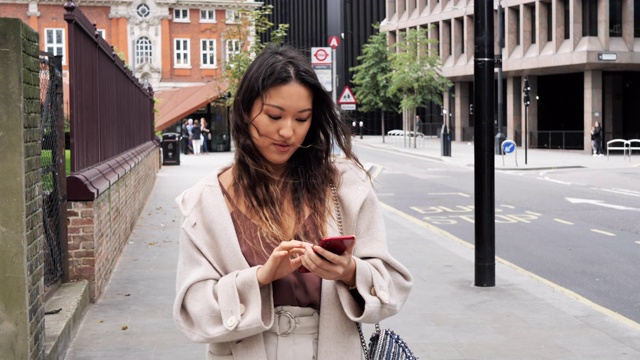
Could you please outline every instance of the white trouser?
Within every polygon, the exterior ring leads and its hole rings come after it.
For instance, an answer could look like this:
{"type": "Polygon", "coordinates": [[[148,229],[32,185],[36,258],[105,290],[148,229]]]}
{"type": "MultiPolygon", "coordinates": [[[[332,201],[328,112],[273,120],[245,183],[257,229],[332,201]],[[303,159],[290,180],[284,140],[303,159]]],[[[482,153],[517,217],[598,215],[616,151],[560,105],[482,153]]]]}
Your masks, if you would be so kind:
{"type": "Polygon", "coordinates": [[[192,140],[194,155],[200,154],[202,152],[200,151],[202,144],[203,141],[202,138],[197,140],[192,140]]]}
{"type": "Polygon", "coordinates": [[[319,321],[319,315],[317,311],[311,308],[306,308],[291,306],[280,306],[275,308],[275,314],[274,325],[268,331],[264,332],[264,337],[268,360],[313,360],[317,358],[317,349],[319,321]]]}

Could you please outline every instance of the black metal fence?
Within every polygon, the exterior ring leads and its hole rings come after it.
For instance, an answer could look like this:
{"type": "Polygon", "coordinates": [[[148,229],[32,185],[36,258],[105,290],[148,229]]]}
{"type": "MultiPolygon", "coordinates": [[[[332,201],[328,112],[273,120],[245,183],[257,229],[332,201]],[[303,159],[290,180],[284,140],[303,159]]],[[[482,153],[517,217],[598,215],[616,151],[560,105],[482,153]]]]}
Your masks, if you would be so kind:
{"type": "Polygon", "coordinates": [[[64,123],[62,108],[62,59],[51,54],[41,52],[40,61],[40,87],[42,140],[41,145],[43,219],[45,240],[44,247],[44,279],[46,287],[50,287],[63,277],[66,268],[65,264],[66,244],[66,209],[65,174],[64,123]]]}
{"type": "Polygon", "coordinates": [[[153,92],[150,86],[146,88],[138,80],[110,46],[100,35],[95,27],[72,1],[68,1],[64,6],[67,12],[63,17],[68,23],[69,60],[69,83],[71,171],[77,172],[109,159],[154,139],[153,110],[153,92]]]}

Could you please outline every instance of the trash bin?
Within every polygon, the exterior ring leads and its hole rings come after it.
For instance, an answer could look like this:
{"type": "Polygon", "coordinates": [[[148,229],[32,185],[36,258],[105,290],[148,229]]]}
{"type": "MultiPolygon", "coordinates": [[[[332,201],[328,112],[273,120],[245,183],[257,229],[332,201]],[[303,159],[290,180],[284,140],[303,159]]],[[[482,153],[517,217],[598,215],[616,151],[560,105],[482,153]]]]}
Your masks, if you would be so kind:
{"type": "Polygon", "coordinates": [[[443,123],[441,135],[442,133],[441,140],[441,156],[446,156],[451,157],[451,137],[449,132],[448,129],[445,124],[444,125],[443,123]]]}
{"type": "Polygon", "coordinates": [[[162,136],[162,149],[163,165],[180,165],[180,144],[181,138],[180,134],[176,133],[164,133],[162,136]]]}

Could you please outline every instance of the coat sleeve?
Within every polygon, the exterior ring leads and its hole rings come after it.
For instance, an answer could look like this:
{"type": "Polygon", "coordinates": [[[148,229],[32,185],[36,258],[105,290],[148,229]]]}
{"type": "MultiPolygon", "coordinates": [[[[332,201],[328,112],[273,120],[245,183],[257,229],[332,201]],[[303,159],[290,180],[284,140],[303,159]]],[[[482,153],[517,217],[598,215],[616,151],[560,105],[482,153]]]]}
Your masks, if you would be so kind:
{"type": "Polygon", "coordinates": [[[401,263],[391,256],[388,250],[386,238],[386,232],[379,202],[370,184],[367,179],[367,195],[354,216],[355,220],[354,227],[356,238],[356,245],[354,249],[354,255],[356,263],[356,290],[364,301],[364,310],[357,302],[354,297],[342,282],[337,282],[336,286],[340,301],[348,317],[353,321],[368,323],[376,323],[399,312],[406,301],[412,286],[412,278],[409,272],[401,263]]]}
{"type": "MultiPolygon", "coordinates": [[[[183,219],[179,240],[179,253],[176,282],[176,297],[173,309],[173,317],[179,329],[192,341],[211,343],[237,341],[260,333],[270,328],[273,322],[273,299],[271,285],[260,287],[256,277],[257,267],[240,266],[238,261],[233,262],[233,258],[243,254],[233,254],[217,235],[205,224],[198,225],[197,211],[187,211],[183,210],[183,219]],[[229,263],[231,257],[234,266],[229,263]]],[[[184,193],[176,201],[183,202],[184,193]]]]}

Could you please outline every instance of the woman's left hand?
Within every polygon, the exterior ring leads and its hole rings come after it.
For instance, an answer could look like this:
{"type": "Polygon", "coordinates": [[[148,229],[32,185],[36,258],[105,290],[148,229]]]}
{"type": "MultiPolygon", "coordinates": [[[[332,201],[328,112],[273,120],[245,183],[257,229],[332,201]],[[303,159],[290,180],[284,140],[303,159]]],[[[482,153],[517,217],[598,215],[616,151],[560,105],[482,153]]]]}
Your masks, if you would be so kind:
{"type": "Polygon", "coordinates": [[[317,245],[305,243],[305,253],[302,257],[302,265],[315,274],[326,280],[334,280],[341,281],[348,286],[353,286],[355,282],[356,265],[352,255],[353,248],[355,245],[355,241],[342,255],[337,255],[317,245]]]}

